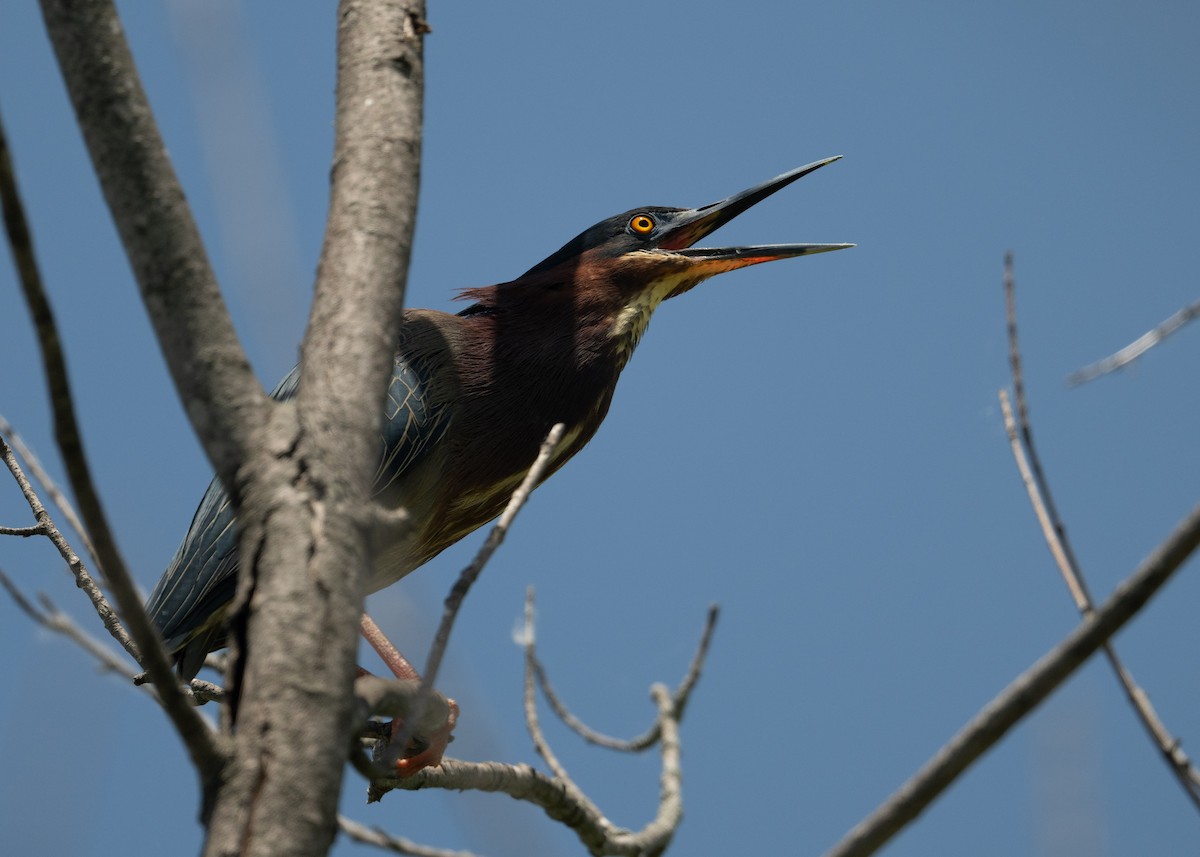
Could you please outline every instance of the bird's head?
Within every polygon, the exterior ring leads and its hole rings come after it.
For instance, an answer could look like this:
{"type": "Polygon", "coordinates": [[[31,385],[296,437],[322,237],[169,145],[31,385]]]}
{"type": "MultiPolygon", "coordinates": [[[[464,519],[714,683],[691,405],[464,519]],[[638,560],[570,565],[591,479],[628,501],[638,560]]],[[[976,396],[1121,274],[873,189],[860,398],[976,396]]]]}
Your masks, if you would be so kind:
{"type": "MultiPolygon", "coordinates": [[[[680,294],[717,274],[763,262],[847,248],[854,244],[787,244],[710,248],[694,247],[695,243],[762,200],[804,176],[839,159],[839,155],[803,166],[717,202],[691,209],[654,206],[639,207],[607,219],[587,229],[515,280],[490,290],[478,289],[465,290],[464,296],[488,303],[497,298],[520,296],[522,304],[538,296],[548,300],[571,300],[578,306],[602,301],[612,307],[607,316],[608,335],[617,340],[619,350],[628,354],[637,343],[653,312],[662,301],[680,294]]],[[[485,308],[478,304],[465,313],[485,308]]]]}

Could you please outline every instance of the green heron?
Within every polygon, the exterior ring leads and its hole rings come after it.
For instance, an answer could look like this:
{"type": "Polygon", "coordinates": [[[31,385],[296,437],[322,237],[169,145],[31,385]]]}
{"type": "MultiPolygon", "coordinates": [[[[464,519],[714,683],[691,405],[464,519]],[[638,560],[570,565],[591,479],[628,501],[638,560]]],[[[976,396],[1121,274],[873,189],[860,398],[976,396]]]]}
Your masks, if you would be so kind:
{"type": "MultiPolygon", "coordinates": [[[[456,315],[430,310],[406,310],[400,329],[374,486],[377,498],[389,507],[406,507],[409,524],[378,531],[368,593],[385,588],[498,515],[530,467],[551,425],[561,422],[567,427],[546,474],[556,471],[594,436],[608,409],[618,379],[658,305],[714,275],[757,263],[845,248],[851,244],[795,244],[702,249],[691,245],[771,194],[832,161],[833,157],[800,167],[719,202],[694,209],[645,206],[599,222],[513,281],[461,292],[472,303],[456,315]]],[[[183,542],[145,605],[186,681],[197,674],[207,653],[225,645],[224,612],[234,595],[239,559],[234,514],[224,490],[216,479],[209,485],[183,542]]],[[[296,367],[272,394],[280,400],[294,396],[300,376],[296,367]]]]}

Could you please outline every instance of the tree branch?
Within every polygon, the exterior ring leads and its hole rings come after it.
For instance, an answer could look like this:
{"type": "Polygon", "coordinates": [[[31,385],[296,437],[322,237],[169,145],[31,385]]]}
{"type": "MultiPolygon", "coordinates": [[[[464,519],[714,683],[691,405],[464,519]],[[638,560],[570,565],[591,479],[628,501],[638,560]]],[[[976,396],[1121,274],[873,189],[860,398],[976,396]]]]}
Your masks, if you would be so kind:
{"type": "Polygon", "coordinates": [[[23,291],[34,324],[46,374],[59,448],[89,531],[95,541],[98,559],[136,647],[131,649],[128,638],[122,639],[115,617],[106,614],[108,606],[78,557],[58,532],[14,460],[6,443],[0,442],[5,461],[14,474],[39,524],[53,528],[48,534],[66,560],[80,585],[88,594],[110,632],[142,664],[156,684],[165,710],[183,739],[202,781],[210,783],[218,776],[223,756],[202,718],[189,703],[175,681],[166,654],[142,606],[141,599],[114,538],[93,480],[74,410],[68,374],[55,319],[43,285],[9,153],[6,134],[0,124],[0,198],[4,205],[7,234],[12,246],[23,291]]]}
{"type": "Polygon", "coordinates": [[[440,768],[427,768],[410,777],[389,776],[373,779],[372,788],[380,793],[393,788],[411,790],[430,788],[500,792],[542,808],[548,816],[572,829],[592,855],[659,855],[667,848],[682,819],[682,804],[679,729],[683,708],[698,678],[716,617],[716,608],[711,607],[700,647],[681,685],[673,693],[659,683],[650,688],[657,710],[656,730],[661,751],[660,797],[654,819],[638,832],[615,826],[569,777],[543,737],[536,713],[534,667],[536,663],[533,589],[527,591],[524,629],[519,640],[525,651],[524,705],[527,725],[536,748],[555,774],[549,777],[527,765],[507,765],[499,763],[471,763],[444,758],[440,768]]]}
{"type": "Polygon", "coordinates": [[[1080,369],[1068,376],[1067,383],[1073,386],[1085,383],[1103,375],[1114,372],[1128,365],[1191,321],[1200,316],[1200,301],[1196,301],[1173,314],[1161,323],[1128,345],[1109,356],[1080,369]]]}
{"type": "Polygon", "coordinates": [[[88,597],[107,631],[135,661],[141,663],[143,659],[139,648],[123,626],[84,564],[57,528],[25,474],[4,437],[0,434],[0,457],[16,481],[37,523],[33,529],[50,540],[66,563],[78,586],[88,597]]]}
{"type": "MultiPolygon", "coordinates": [[[[539,453],[521,483],[513,493],[507,505],[470,564],[463,569],[444,602],[443,614],[430,649],[421,683],[421,693],[414,707],[414,722],[421,718],[426,700],[432,693],[457,615],[466,596],[492,556],[502,543],[517,515],[543,477],[550,464],[554,450],[563,437],[566,425],[558,422],[550,430],[539,449],[539,453]]],[[[412,723],[408,721],[394,746],[401,753],[412,737],[412,723]]]]}
{"type": "MultiPolygon", "coordinates": [[[[631,739],[621,739],[609,736],[592,729],[573,714],[557,696],[543,666],[537,657],[532,641],[526,641],[527,667],[532,673],[551,708],[563,723],[588,743],[622,752],[641,752],[657,743],[661,735],[661,720],[657,719],[644,733],[631,739]]],[[[699,644],[683,680],[673,695],[673,703],[680,719],[701,672],[711,640],[719,613],[719,608],[714,603],[709,609],[699,644]]],[[[532,589],[527,600],[527,610],[532,608],[532,589]]],[[[526,628],[532,630],[531,619],[527,616],[526,628]]]]}
{"type": "MultiPolygon", "coordinates": [[[[219,477],[237,502],[236,471],[248,455],[256,430],[267,419],[267,399],[240,346],[183,193],[167,155],[114,6],[109,0],[40,0],[45,23],[94,168],[123,243],[161,349],[191,423],[219,477]]],[[[95,528],[85,507],[84,514],[96,538],[95,528]]]]}
{"type": "Polygon", "coordinates": [[[325,854],[336,832],[335,817],[351,736],[357,727],[353,678],[374,514],[370,485],[377,459],[385,395],[392,370],[416,206],[422,120],[424,7],[418,0],[341,0],[338,11],[338,74],[331,202],[311,313],[301,356],[301,379],[296,398],[275,408],[263,435],[264,455],[246,465],[244,505],[239,510],[241,573],[230,615],[230,704],[223,709],[234,732],[235,756],[212,806],[205,854],[325,854]]]}
{"type": "Polygon", "coordinates": [[[15,453],[23,459],[34,480],[39,483],[52,504],[59,509],[68,524],[74,531],[82,546],[93,561],[98,561],[95,548],[78,514],[70,500],[42,465],[38,456],[24,441],[20,434],[4,416],[0,413],[0,436],[6,439],[15,453]]]}
{"type": "Polygon", "coordinates": [[[123,660],[108,648],[79,628],[69,616],[61,611],[44,595],[40,596],[41,608],[37,607],[28,599],[5,573],[0,568],[0,585],[18,607],[38,625],[67,637],[98,661],[103,669],[116,673],[133,682],[136,676],[135,671],[123,660]]]}
{"type": "Polygon", "coordinates": [[[473,852],[442,849],[420,844],[406,838],[392,835],[377,827],[369,827],[340,814],[337,819],[340,830],[352,839],[358,842],[375,846],[383,850],[398,854],[414,857],[477,857],[473,852]]]}
{"type": "Polygon", "coordinates": [[[1199,504],[1090,617],[1085,618],[1066,639],[1034,664],[991,701],[898,790],[831,849],[825,857],[863,857],[874,853],[929,806],[948,786],[1022,718],[1046,698],[1147,603],[1200,544],[1200,508],[1199,504]]]}
{"type": "MultiPolygon", "coordinates": [[[[1049,549],[1080,614],[1085,618],[1093,612],[1094,606],[1082,569],[1068,539],[1065,526],[1055,504],[1035,445],[1023,378],[1018,332],[1012,257],[1010,252],[1005,259],[1004,285],[1011,369],[1020,422],[1019,431],[1005,391],[999,393],[1005,426],[1014,458],[1049,549]]],[[[1136,682],[1110,643],[1104,643],[1104,653],[1122,688],[1149,737],[1193,804],[1200,809],[1200,777],[1178,740],[1169,731],[1159,717],[1145,692],[1136,682]]]]}

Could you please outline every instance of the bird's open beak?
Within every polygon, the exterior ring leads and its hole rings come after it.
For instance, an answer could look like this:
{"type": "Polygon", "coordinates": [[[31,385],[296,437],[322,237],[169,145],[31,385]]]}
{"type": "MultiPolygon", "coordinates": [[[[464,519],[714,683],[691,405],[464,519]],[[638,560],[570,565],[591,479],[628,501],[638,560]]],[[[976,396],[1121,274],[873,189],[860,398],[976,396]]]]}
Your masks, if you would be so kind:
{"type": "Polygon", "coordinates": [[[694,248],[692,245],[749,208],[786,186],[808,174],[841,158],[834,156],[795,169],[720,201],[680,214],[670,228],[657,242],[656,249],[694,261],[694,267],[707,276],[763,262],[842,249],[856,246],[852,244],[787,244],[716,248],[694,248]]]}

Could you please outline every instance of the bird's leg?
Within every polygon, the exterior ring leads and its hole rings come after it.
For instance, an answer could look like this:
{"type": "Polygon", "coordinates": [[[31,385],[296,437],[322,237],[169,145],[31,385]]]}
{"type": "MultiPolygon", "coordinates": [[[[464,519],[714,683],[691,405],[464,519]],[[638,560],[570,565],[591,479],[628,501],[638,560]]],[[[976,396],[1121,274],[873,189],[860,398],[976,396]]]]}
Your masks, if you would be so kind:
{"type": "Polygon", "coordinates": [[[419,674],[408,659],[395,647],[369,615],[364,612],[361,618],[360,626],[362,635],[393,673],[396,678],[404,680],[421,679],[419,674]]]}
{"type": "MultiPolygon", "coordinates": [[[[413,775],[425,767],[438,767],[456,724],[459,708],[454,700],[446,698],[447,716],[444,723],[426,734],[414,735],[396,762],[396,769],[399,776],[404,777],[413,775]]],[[[398,680],[419,684],[420,676],[409,660],[395,647],[369,615],[363,612],[360,625],[362,635],[398,680]]],[[[398,717],[392,720],[391,726],[392,740],[404,731],[404,720],[398,717]]]]}

